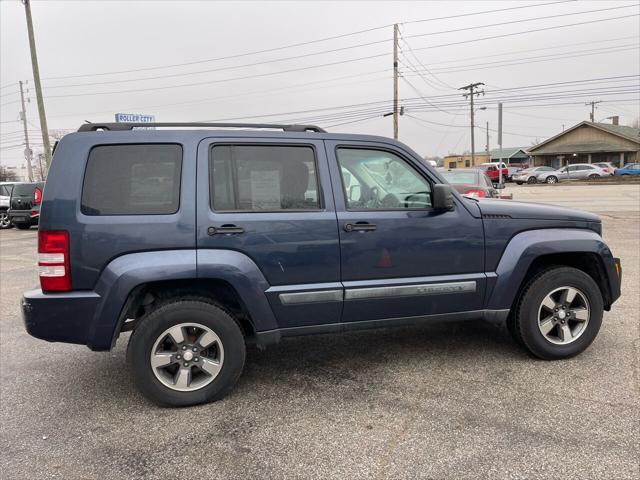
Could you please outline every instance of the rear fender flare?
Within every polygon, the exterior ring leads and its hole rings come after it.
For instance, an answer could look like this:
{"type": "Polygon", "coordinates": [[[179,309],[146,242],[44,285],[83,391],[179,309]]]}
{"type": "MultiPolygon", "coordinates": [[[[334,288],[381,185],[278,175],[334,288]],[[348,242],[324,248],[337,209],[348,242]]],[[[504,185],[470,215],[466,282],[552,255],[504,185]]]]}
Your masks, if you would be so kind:
{"type": "Polygon", "coordinates": [[[119,257],[110,262],[100,276],[95,291],[102,299],[96,311],[89,333],[88,344],[93,349],[102,350],[111,348],[113,340],[117,335],[118,321],[131,292],[137,287],[146,283],[161,281],[203,279],[222,280],[231,285],[239,294],[248,311],[256,331],[273,329],[277,328],[277,323],[264,292],[269,288],[269,284],[255,263],[247,256],[238,252],[227,250],[173,250],[133,253],[119,257]]]}

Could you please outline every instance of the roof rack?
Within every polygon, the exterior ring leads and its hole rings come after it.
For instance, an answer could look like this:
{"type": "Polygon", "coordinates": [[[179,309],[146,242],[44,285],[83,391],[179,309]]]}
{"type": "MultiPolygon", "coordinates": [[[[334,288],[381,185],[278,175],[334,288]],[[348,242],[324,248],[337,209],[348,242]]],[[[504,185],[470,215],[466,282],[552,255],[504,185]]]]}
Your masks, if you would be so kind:
{"type": "Polygon", "coordinates": [[[151,123],[87,123],[80,126],[77,132],[97,131],[101,130],[110,131],[123,131],[132,130],[136,127],[191,127],[238,128],[261,129],[278,129],[287,132],[307,132],[326,133],[324,129],[313,125],[283,124],[268,124],[246,123],[211,123],[173,122],[151,123]]]}

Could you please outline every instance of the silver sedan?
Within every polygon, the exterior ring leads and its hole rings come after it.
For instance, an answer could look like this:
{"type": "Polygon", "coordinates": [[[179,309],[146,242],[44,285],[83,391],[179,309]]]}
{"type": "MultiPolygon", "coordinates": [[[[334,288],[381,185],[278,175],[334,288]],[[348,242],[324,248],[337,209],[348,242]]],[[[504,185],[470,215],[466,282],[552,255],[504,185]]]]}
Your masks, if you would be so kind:
{"type": "Polygon", "coordinates": [[[609,174],[599,167],[592,164],[572,164],[556,170],[542,172],[537,177],[537,182],[552,184],[562,181],[591,178],[592,179],[609,176],[609,174]]]}

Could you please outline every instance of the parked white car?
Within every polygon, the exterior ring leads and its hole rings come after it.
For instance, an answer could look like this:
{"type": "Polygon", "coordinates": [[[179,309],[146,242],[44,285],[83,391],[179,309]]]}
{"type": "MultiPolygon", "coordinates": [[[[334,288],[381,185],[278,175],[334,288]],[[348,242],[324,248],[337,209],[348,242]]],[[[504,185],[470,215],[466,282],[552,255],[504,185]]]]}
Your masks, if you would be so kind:
{"type": "Polygon", "coordinates": [[[603,169],[593,164],[571,164],[560,169],[542,173],[537,176],[537,181],[542,183],[553,184],[561,181],[591,178],[592,179],[609,176],[609,173],[604,171],[603,169]]]}
{"type": "Polygon", "coordinates": [[[13,188],[14,182],[0,182],[0,229],[6,229],[12,226],[8,216],[8,211],[10,203],[11,192],[13,188]]]}

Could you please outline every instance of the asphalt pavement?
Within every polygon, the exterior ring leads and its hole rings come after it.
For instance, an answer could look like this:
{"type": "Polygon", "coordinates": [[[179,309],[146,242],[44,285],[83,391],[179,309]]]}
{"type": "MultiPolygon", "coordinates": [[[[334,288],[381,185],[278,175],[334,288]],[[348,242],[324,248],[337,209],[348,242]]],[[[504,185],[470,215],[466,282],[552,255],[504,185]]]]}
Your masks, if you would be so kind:
{"type": "Polygon", "coordinates": [[[515,199],[555,203],[596,211],[603,217],[605,239],[623,264],[623,296],[606,314],[598,338],[584,354],[566,361],[547,362],[534,359],[514,344],[504,327],[479,322],[447,324],[287,339],[265,351],[249,348],[245,371],[233,392],[221,402],[184,409],[160,409],[149,403],[134,389],[125,361],[126,335],[112,352],[95,353],[82,346],[46,343],[26,335],[19,312],[20,292],[36,284],[36,231],[0,231],[0,479],[153,479],[302,478],[559,479],[639,479],[640,397],[639,383],[640,321],[640,185],[567,187],[509,187],[515,199]]]}

